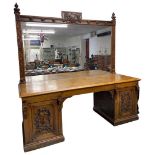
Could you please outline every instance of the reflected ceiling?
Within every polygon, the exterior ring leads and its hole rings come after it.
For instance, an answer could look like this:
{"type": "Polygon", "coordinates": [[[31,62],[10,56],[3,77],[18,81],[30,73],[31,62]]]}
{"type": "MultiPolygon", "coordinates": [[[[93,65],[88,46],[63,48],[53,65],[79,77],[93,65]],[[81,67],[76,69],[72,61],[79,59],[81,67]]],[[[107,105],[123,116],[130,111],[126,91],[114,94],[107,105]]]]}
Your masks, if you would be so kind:
{"type": "MultiPolygon", "coordinates": [[[[67,24],[67,27],[50,27],[46,26],[48,27],[38,26],[26,26],[29,24],[33,24],[34,22],[33,23],[27,22],[23,22],[22,25],[22,29],[25,30],[32,30],[49,31],[53,31],[56,33],[52,34],[45,34],[48,35],[53,35],[57,37],[64,37],[64,36],[68,37],[80,35],[89,33],[94,32],[101,29],[108,28],[103,26],[87,25],[83,25],[71,24],[67,24]]],[[[52,24],[48,23],[48,25],[62,25],[60,24],[52,24]]],[[[35,24],[37,24],[36,22],[35,24]]]]}

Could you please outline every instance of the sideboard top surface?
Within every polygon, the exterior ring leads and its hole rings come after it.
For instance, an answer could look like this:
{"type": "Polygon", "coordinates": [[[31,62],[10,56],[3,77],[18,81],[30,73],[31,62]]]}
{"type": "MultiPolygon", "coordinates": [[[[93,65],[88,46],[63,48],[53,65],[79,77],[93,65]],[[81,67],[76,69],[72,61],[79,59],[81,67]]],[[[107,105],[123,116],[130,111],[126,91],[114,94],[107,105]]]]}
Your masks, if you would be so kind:
{"type": "Polygon", "coordinates": [[[35,76],[30,76],[26,77],[26,83],[24,84],[19,84],[19,89],[20,97],[25,97],[39,95],[51,93],[62,92],[70,90],[74,90],[78,89],[95,87],[99,86],[103,86],[128,82],[138,81],[141,79],[137,78],[131,77],[114,73],[112,73],[100,70],[93,70],[89,71],[85,71],[69,73],[52,74],[35,76]]]}

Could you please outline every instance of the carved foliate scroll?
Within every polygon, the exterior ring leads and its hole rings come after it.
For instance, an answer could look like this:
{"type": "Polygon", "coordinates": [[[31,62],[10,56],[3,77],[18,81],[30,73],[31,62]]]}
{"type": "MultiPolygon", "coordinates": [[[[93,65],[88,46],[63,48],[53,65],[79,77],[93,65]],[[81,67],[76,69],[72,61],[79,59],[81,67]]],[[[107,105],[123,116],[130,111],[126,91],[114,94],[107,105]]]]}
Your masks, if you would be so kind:
{"type": "Polygon", "coordinates": [[[82,13],[78,12],[74,12],[62,11],[61,13],[63,21],[69,23],[81,23],[82,17],[82,13]]]}
{"type": "Polygon", "coordinates": [[[132,105],[131,92],[129,91],[123,91],[125,92],[121,92],[120,95],[121,110],[122,113],[125,113],[131,111],[132,105]]]}
{"type": "Polygon", "coordinates": [[[58,110],[61,111],[63,106],[63,102],[69,97],[61,98],[63,97],[59,97],[57,100],[58,110]]]}
{"type": "Polygon", "coordinates": [[[36,129],[36,133],[47,133],[52,131],[51,123],[50,122],[51,116],[51,112],[45,107],[43,108],[39,108],[35,114],[34,123],[36,129]]]}
{"type": "Polygon", "coordinates": [[[66,97],[59,97],[57,100],[58,110],[61,111],[63,106],[63,102],[68,98],[72,97],[73,96],[70,96],[66,97]]]}

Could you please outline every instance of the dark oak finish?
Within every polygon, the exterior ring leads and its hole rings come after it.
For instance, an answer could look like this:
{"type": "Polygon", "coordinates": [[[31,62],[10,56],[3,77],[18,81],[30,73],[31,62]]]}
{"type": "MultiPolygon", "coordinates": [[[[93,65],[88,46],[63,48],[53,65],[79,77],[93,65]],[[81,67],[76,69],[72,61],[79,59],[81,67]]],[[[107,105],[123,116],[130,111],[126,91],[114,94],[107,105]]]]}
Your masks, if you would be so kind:
{"type": "Polygon", "coordinates": [[[138,111],[137,106],[138,108],[137,101],[138,103],[137,88],[136,90],[138,83],[137,84],[129,87],[127,82],[127,84],[121,88],[110,91],[105,91],[94,93],[94,108],[93,108],[96,112],[107,120],[114,125],[118,125],[121,124],[138,119],[138,111]]]}
{"type": "Polygon", "coordinates": [[[111,72],[113,72],[114,74],[115,70],[115,31],[116,21],[116,17],[114,13],[112,15],[112,35],[111,40],[112,38],[111,43],[111,54],[112,52],[111,57],[111,72]]]}
{"type": "MultiPolygon", "coordinates": [[[[139,88],[138,83],[140,79],[123,75],[117,74],[115,72],[115,32],[116,18],[113,12],[111,21],[87,20],[82,20],[82,13],[76,12],[70,12],[62,11],[62,18],[48,17],[33,16],[25,15],[20,15],[20,11],[16,3],[14,10],[16,23],[17,37],[18,46],[19,66],[20,73],[19,94],[22,100],[23,126],[23,133],[24,151],[28,151],[36,149],[60,142],[64,141],[63,131],[62,124],[62,112],[63,102],[68,98],[74,95],[94,92],[94,110],[100,115],[114,125],[118,125],[121,124],[138,119],[138,110],[139,88]],[[111,62],[110,72],[100,70],[84,71],[71,73],[51,74],[47,75],[31,76],[25,77],[24,55],[23,48],[22,37],[21,22],[31,22],[54,23],[58,23],[62,24],[66,23],[84,25],[112,26],[111,45],[111,56],[109,59],[111,62]]],[[[101,57],[96,56],[96,61],[100,61],[101,57]]]]}
{"type": "Polygon", "coordinates": [[[21,26],[20,13],[20,9],[18,7],[17,2],[15,5],[14,11],[16,23],[17,40],[18,48],[18,54],[19,62],[20,78],[20,83],[25,83],[25,68],[24,63],[25,65],[24,60],[24,53],[23,49],[22,34],[21,26]]]}

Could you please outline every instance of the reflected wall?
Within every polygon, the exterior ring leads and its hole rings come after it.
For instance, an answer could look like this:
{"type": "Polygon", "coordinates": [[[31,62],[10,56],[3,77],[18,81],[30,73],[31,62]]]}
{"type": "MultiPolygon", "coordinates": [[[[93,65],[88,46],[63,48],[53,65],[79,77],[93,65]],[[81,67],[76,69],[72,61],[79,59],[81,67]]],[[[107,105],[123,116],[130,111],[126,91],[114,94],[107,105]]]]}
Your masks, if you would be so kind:
{"type": "Polygon", "coordinates": [[[21,22],[22,30],[22,36],[24,49],[25,65],[25,70],[26,76],[30,76],[46,74],[50,74],[66,72],[71,72],[87,70],[95,70],[99,69],[103,70],[110,71],[111,67],[111,27],[98,26],[88,25],[66,24],[37,23],[33,22],[34,23],[28,22],[21,22]]]}

